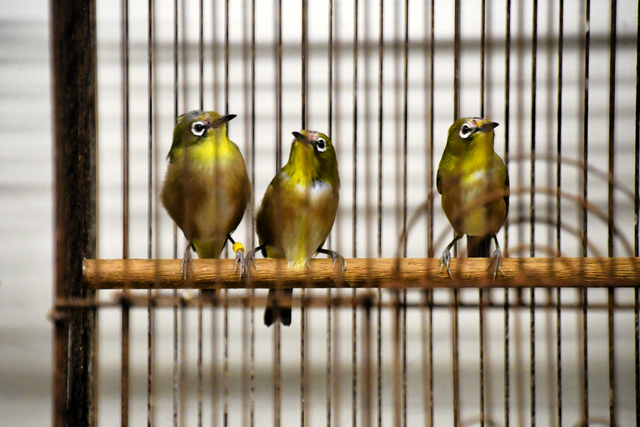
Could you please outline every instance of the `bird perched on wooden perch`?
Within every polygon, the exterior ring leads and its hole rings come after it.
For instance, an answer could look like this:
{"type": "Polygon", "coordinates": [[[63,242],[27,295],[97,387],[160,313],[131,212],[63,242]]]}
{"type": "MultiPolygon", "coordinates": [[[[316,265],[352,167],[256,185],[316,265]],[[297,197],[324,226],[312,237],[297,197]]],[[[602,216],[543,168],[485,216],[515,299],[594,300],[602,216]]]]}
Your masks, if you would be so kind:
{"type": "Polygon", "coordinates": [[[191,246],[201,258],[218,258],[227,240],[231,241],[236,255],[236,264],[242,266],[244,249],[241,244],[233,241],[231,234],[239,225],[251,196],[251,188],[243,156],[237,146],[227,136],[226,125],[236,115],[221,115],[216,112],[194,110],[179,117],[173,133],[173,142],[167,157],[169,162],[161,194],[161,201],[170,216],[182,231],[189,242],[184,253],[182,267],[183,276],[187,278],[193,271],[191,263],[191,246]]]}
{"type": "MultiPolygon", "coordinates": [[[[265,257],[286,259],[290,268],[297,269],[307,268],[310,259],[317,253],[327,254],[344,269],[346,261],[338,252],[321,249],[334,224],[339,202],[339,190],[340,184],[336,152],[329,137],[323,133],[306,130],[293,132],[294,138],[287,164],[279,171],[268,186],[256,216],[256,230],[259,240],[259,245],[255,250],[248,253],[245,261],[247,273],[256,252],[261,251],[265,257]]],[[[270,289],[263,321],[268,327],[279,319],[285,327],[291,325],[291,305],[292,289],[270,289]]]]}
{"type": "Polygon", "coordinates": [[[462,118],[455,121],[449,129],[447,143],[438,167],[436,184],[438,192],[442,195],[442,207],[454,230],[454,237],[443,252],[441,259],[441,268],[445,265],[450,276],[449,262],[451,257],[450,249],[464,235],[470,236],[471,245],[476,245],[488,238],[494,240],[496,247],[488,267],[495,261],[494,279],[500,267],[502,256],[497,235],[507,216],[509,204],[509,179],[506,166],[501,158],[494,152],[494,129],[498,124],[487,119],[475,118],[462,118]]]}

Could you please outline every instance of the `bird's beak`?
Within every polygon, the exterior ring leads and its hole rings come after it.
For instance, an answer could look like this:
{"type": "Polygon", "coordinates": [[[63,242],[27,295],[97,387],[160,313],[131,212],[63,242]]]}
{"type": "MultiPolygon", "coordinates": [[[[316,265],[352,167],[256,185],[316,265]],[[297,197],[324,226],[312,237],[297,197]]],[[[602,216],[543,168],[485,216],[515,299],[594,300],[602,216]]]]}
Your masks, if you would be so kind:
{"type": "Polygon", "coordinates": [[[495,122],[487,121],[480,126],[480,131],[486,133],[491,131],[496,128],[499,124],[500,123],[495,122]]]}
{"type": "Polygon", "coordinates": [[[234,114],[228,114],[230,115],[225,115],[220,117],[211,123],[210,128],[216,128],[221,126],[225,124],[236,117],[236,115],[234,114]]]}
{"type": "Polygon", "coordinates": [[[292,133],[296,140],[307,144],[312,145],[312,143],[307,136],[300,132],[294,131],[292,133]]]}

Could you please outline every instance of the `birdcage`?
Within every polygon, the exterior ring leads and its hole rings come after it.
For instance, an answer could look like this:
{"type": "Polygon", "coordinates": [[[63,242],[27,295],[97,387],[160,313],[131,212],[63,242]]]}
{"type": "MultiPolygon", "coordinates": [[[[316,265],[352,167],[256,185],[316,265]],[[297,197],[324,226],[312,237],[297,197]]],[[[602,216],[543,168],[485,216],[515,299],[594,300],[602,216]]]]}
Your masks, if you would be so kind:
{"type": "Polygon", "coordinates": [[[638,4],[630,1],[360,1],[213,1],[122,2],[51,2],[55,170],[55,232],[53,425],[303,425],[424,425],[485,426],[638,425],[640,420],[639,239],[639,87],[640,24],[638,4]],[[186,242],[161,205],[159,197],[176,116],[197,109],[237,115],[227,131],[243,152],[254,195],[233,238],[256,248],[254,213],[272,177],[286,162],[292,130],[313,129],[329,134],[336,148],[341,182],[338,216],[325,245],[347,258],[344,272],[320,256],[306,269],[294,271],[278,260],[257,258],[257,269],[248,280],[234,272],[233,252],[227,246],[220,260],[193,260],[194,278],[185,281],[179,257],[186,242]],[[509,213],[499,235],[505,257],[495,279],[486,267],[490,253],[459,243],[449,278],[439,258],[452,233],[435,186],[436,169],[455,118],[483,116],[501,124],[495,131],[495,150],[506,162],[511,182],[509,213]],[[292,326],[263,326],[262,313],[269,288],[294,287],[292,326]],[[199,289],[216,289],[215,298],[204,297],[199,289]]]}

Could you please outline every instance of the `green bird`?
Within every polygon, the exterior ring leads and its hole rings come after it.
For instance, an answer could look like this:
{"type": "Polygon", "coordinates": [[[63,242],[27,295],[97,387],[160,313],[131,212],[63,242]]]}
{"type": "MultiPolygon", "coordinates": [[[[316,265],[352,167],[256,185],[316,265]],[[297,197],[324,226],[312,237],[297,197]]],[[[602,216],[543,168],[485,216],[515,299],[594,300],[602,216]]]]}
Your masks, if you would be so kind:
{"type": "Polygon", "coordinates": [[[506,166],[500,157],[494,152],[494,129],[498,124],[487,119],[475,118],[460,118],[449,127],[447,143],[438,167],[436,184],[438,192],[442,195],[442,207],[454,230],[454,239],[448,244],[441,257],[441,268],[445,265],[450,276],[449,262],[451,257],[450,249],[465,234],[470,237],[470,241],[475,243],[491,237],[497,246],[488,265],[495,261],[494,279],[500,266],[502,257],[497,235],[507,216],[509,204],[509,179],[506,166]]]}
{"type": "Polygon", "coordinates": [[[167,157],[169,162],[161,193],[161,201],[170,216],[182,231],[189,242],[184,252],[182,270],[185,279],[193,272],[191,261],[191,246],[201,258],[218,258],[227,240],[231,241],[236,255],[236,265],[243,263],[243,246],[231,239],[231,234],[239,225],[251,196],[251,188],[243,156],[237,146],[227,137],[226,124],[236,115],[221,115],[213,111],[194,110],[179,117],[173,133],[173,142],[167,157]]]}
{"type": "MultiPolygon", "coordinates": [[[[266,257],[287,259],[289,267],[295,269],[307,268],[310,259],[317,253],[327,254],[344,269],[346,261],[338,252],[321,249],[334,224],[339,202],[339,190],[340,184],[336,152],[329,137],[323,133],[305,130],[298,132],[292,132],[295,138],[291,146],[290,155],[287,163],[272,180],[266,191],[259,209],[256,214],[256,230],[259,240],[259,246],[247,255],[246,266],[247,271],[255,253],[259,251],[266,257]]],[[[285,327],[291,325],[291,309],[292,289],[270,289],[267,305],[264,316],[264,322],[268,327],[279,319],[285,327]]]]}

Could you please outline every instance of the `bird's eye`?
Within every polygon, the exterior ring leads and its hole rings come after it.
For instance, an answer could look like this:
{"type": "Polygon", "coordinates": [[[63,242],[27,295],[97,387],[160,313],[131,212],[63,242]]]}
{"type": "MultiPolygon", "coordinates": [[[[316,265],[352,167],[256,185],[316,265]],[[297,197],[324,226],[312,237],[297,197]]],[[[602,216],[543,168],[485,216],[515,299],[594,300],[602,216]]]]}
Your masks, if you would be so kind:
{"type": "Polygon", "coordinates": [[[191,129],[192,134],[199,137],[203,135],[206,131],[206,127],[205,123],[201,121],[197,121],[192,124],[191,129]]]}
{"type": "Polygon", "coordinates": [[[459,133],[460,137],[467,139],[471,134],[472,132],[472,130],[470,126],[466,124],[463,124],[461,128],[459,133]]]}
{"type": "Polygon", "coordinates": [[[325,140],[321,138],[320,137],[316,143],[315,147],[318,152],[325,152],[327,148],[325,140]]]}

